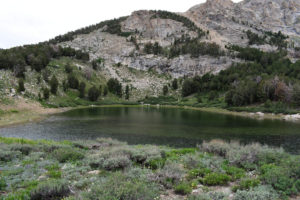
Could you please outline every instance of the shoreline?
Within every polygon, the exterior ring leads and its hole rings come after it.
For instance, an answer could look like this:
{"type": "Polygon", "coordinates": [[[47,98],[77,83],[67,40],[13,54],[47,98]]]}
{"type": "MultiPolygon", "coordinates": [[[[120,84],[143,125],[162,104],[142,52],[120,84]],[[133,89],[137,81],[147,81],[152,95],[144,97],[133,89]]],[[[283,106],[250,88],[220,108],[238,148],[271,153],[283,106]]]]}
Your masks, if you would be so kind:
{"type": "MultiPolygon", "coordinates": [[[[200,108],[200,107],[168,105],[150,105],[146,104],[128,105],[117,104],[107,105],[96,105],[84,106],[61,108],[45,108],[40,105],[36,101],[34,106],[29,106],[28,108],[20,109],[15,108],[15,112],[10,112],[7,109],[8,113],[0,115],[0,128],[2,128],[33,122],[37,122],[43,120],[51,115],[60,113],[75,109],[93,108],[100,107],[98,108],[105,107],[153,107],[160,108],[158,107],[184,109],[201,111],[219,114],[235,116],[249,118],[259,120],[269,119],[270,120],[280,120],[297,123],[300,123],[300,118],[293,118],[293,115],[275,114],[258,112],[258,113],[243,112],[231,111],[225,109],[213,107],[204,107],[200,108]]],[[[297,117],[300,115],[296,115],[297,117]]]]}

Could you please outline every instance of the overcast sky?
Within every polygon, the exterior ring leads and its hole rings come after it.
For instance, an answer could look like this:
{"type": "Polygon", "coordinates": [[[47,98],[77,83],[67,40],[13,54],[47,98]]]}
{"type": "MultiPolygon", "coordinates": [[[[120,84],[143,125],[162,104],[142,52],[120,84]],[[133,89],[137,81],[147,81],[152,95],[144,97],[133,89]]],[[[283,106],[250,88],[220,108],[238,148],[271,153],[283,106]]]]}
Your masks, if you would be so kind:
{"type": "MultiPolygon", "coordinates": [[[[184,12],[194,5],[205,2],[205,0],[125,0],[43,0],[2,0],[0,8],[0,48],[8,48],[25,44],[29,44],[47,40],[61,34],[109,19],[117,18],[123,16],[130,15],[131,12],[136,10],[147,9],[166,10],[176,12],[184,12]]],[[[237,2],[241,0],[233,0],[237,2]]]]}

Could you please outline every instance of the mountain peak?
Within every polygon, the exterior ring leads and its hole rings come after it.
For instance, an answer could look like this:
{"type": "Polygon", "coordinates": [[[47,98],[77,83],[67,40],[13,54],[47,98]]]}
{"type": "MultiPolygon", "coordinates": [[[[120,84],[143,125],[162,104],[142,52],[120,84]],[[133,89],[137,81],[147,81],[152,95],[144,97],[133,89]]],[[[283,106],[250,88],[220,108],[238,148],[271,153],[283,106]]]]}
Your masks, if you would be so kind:
{"type": "Polygon", "coordinates": [[[225,6],[229,6],[235,3],[232,2],[234,1],[228,0],[207,0],[206,3],[213,4],[217,4],[225,6]]]}

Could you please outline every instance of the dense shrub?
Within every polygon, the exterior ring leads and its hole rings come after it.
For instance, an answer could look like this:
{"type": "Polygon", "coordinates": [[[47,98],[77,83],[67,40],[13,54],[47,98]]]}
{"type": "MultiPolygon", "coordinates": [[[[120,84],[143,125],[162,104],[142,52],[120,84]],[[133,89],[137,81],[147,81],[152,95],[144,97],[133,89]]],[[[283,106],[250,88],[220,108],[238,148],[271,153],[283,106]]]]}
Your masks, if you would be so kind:
{"type": "Polygon", "coordinates": [[[238,168],[233,166],[229,166],[225,165],[227,166],[223,166],[223,170],[227,173],[226,174],[231,176],[231,178],[233,181],[241,178],[245,176],[246,174],[245,170],[241,168],[238,168]]]}
{"type": "Polygon", "coordinates": [[[211,169],[206,168],[202,168],[200,169],[195,169],[188,171],[187,177],[185,177],[189,180],[195,179],[198,178],[202,178],[206,175],[212,172],[211,169]]]}
{"type": "Polygon", "coordinates": [[[173,162],[168,160],[165,164],[164,167],[157,172],[158,180],[159,182],[165,186],[165,187],[170,188],[174,185],[178,184],[181,181],[185,174],[185,170],[184,169],[179,163],[173,162]]]}
{"type": "Polygon", "coordinates": [[[250,191],[245,191],[239,190],[234,197],[234,200],[275,200],[279,199],[279,197],[277,193],[271,187],[265,186],[261,186],[248,190],[250,191]]]}
{"type": "Polygon", "coordinates": [[[20,92],[24,92],[25,91],[24,80],[25,79],[20,78],[22,79],[19,79],[18,83],[18,87],[17,91],[20,92]]]}
{"type": "Polygon", "coordinates": [[[79,96],[80,98],[84,98],[85,96],[85,92],[86,84],[83,82],[82,81],[79,85],[79,94],[80,92],[79,96]]]}
{"type": "Polygon", "coordinates": [[[6,187],[7,186],[6,181],[3,177],[0,176],[0,191],[4,190],[6,187]]]}
{"type": "Polygon", "coordinates": [[[50,92],[48,88],[43,88],[43,95],[45,100],[48,100],[50,95],[50,92]]]}
{"type": "Polygon", "coordinates": [[[298,192],[297,188],[295,187],[294,186],[295,181],[296,180],[291,177],[291,173],[289,169],[281,167],[278,167],[274,165],[263,165],[261,171],[262,169],[262,174],[261,178],[264,183],[270,185],[277,191],[283,195],[288,195],[297,194],[298,192]]]}
{"type": "Polygon", "coordinates": [[[8,162],[14,159],[15,158],[17,158],[21,156],[21,152],[19,151],[13,151],[2,149],[0,152],[0,161],[7,162],[8,162]]]}
{"type": "Polygon", "coordinates": [[[178,88],[178,80],[175,78],[172,82],[172,88],[173,90],[177,90],[178,88]]]}
{"type": "Polygon", "coordinates": [[[225,143],[222,141],[214,140],[210,142],[203,142],[199,147],[201,152],[202,151],[212,153],[220,156],[225,157],[226,153],[229,151],[230,147],[231,146],[227,143],[225,143]]]}
{"type": "Polygon", "coordinates": [[[111,78],[107,83],[107,87],[109,91],[110,92],[120,97],[122,97],[122,84],[118,81],[119,80],[115,78],[111,78]]]}
{"type": "Polygon", "coordinates": [[[70,190],[67,183],[65,181],[59,180],[61,181],[55,180],[51,181],[47,181],[49,182],[39,184],[36,189],[33,190],[30,195],[30,199],[33,200],[54,200],[61,199],[68,196],[70,192],[70,190]]]}
{"type": "Polygon", "coordinates": [[[239,167],[243,167],[247,169],[251,169],[255,168],[257,164],[261,165],[265,163],[271,163],[275,162],[276,163],[280,162],[280,160],[286,156],[286,154],[283,149],[279,149],[271,148],[267,146],[263,146],[259,144],[251,144],[243,146],[237,143],[229,143],[231,144],[215,141],[209,143],[205,142],[198,147],[205,152],[213,153],[219,155],[228,159],[229,163],[235,165],[239,167]]]}
{"type": "Polygon", "coordinates": [[[190,194],[192,192],[192,188],[189,183],[183,182],[181,183],[177,185],[176,185],[174,189],[176,194],[185,195],[190,194]]]}
{"type": "Polygon", "coordinates": [[[71,73],[73,72],[73,69],[71,65],[69,64],[71,63],[68,63],[65,65],[65,69],[66,73],[70,74],[71,73]]]}
{"type": "Polygon", "coordinates": [[[154,164],[153,161],[155,160],[157,161],[162,158],[161,156],[161,152],[157,147],[153,146],[144,146],[146,147],[142,147],[136,148],[134,149],[129,152],[130,156],[130,159],[134,162],[139,164],[146,165],[150,164],[150,161],[153,165],[154,164]]]}
{"type": "Polygon", "coordinates": [[[27,144],[16,144],[12,146],[11,149],[13,151],[18,151],[22,153],[24,155],[28,155],[33,151],[37,149],[31,145],[27,144]]]}
{"type": "Polygon", "coordinates": [[[223,185],[227,184],[230,180],[231,179],[230,176],[226,175],[227,174],[217,173],[210,173],[206,175],[205,175],[203,179],[203,183],[206,185],[210,186],[219,185],[223,185]]]}
{"type": "Polygon", "coordinates": [[[104,168],[107,170],[114,170],[123,169],[128,167],[132,164],[131,163],[130,159],[126,156],[113,156],[115,157],[111,157],[104,160],[102,166],[104,168]]]}
{"type": "Polygon", "coordinates": [[[100,93],[98,89],[94,86],[90,88],[88,92],[88,97],[90,101],[97,101],[99,97],[100,93]]]}
{"type": "Polygon", "coordinates": [[[205,193],[200,195],[190,195],[187,200],[228,200],[227,195],[223,194],[225,193],[219,192],[207,192],[209,193],[205,193]]]}
{"type": "Polygon", "coordinates": [[[52,94],[56,95],[58,88],[58,86],[59,84],[57,79],[56,76],[53,76],[51,80],[50,81],[50,87],[51,89],[50,90],[52,94]]]}
{"type": "Polygon", "coordinates": [[[168,93],[168,86],[164,86],[163,89],[163,94],[165,97],[168,93]]]}
{"type": "Polygon", "coordinates": [[[126,84],[125,95],[125,99],[128,100],[130,96],[129,86],[127,85],[126,84]]]}
{"type": "Polygon", "coordinates": [[[119,199],[128,200],[141,200],[139,199],[148,200],[152,200],[158,198],[160,193],[157,185],[156,184],[141,178],[131,178],[121,173],[118,172],[113,174],[107,178],[103,179],[100,183],[95,184],[92,188],[90,192],[83,193],[84,199],[97,200],[106,200],[110,199],[115,200],[119,199]]]}
{"type": "Polygon", "coordinates": [[[162,52],[163,48],[160,46],[158,42],[153,43],[155,44],[149,43],[145,44],[144,48],[144,52],[147,54],[152,54],[157,55],[162,54],[162,52]]]}
{"type": "Polygon", "coordinates": [[[74,161],[79,160],[84,158],[84,154],[79,150],[74,148],[66,147],[64,148],[59,148],[53,151],[52,153],[52,157],[56,158],[58,161],[62,163],[70,161],[74,161]]]}
{"type": "Polygon", "coordinates": [[[79,81],[78,80],[75,76],[74,74],[70,74],[69,76],[68,74],[68,86],[73,89],[78,89],[79,85],[79,81]]]}
{"type": "Polygon", "coordinates": [[[256,187],[260,185],[260,181],[259,179],[255,179],[245,178],[247,179],[242,179],[239,183],[239,184],[233,187],[232,190],[236,192],[236,191],[241,190],[248,190],[252,188],[256,187]]]}

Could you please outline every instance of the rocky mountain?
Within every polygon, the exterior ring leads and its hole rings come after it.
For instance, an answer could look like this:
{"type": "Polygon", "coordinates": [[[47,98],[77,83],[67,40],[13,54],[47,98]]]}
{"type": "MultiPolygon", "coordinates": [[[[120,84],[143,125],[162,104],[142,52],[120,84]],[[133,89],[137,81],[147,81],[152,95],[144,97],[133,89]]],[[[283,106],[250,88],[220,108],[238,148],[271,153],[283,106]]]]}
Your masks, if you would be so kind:
{"type": "MultiPolygon", "coordinates": [[[[140,70],[156,69],[160,73],[168,73],[174,77],[178,77],[200,75],[209,72],[215,73],[230,66],[234,62],[240,61],[225,54],[219,56],[203,55],[196,57],[192,57],[188,54],[182,54],[172,58],[162,55],[155,55],[151,53],[146,53],[143,51],[145,44],[157,42],[162,48],[170,49],[175,41],[184,37],[195,38],[199,37],[197,31],[202,30],[209,34],[198,38],[202,42],[216,43],[223,48],[229,44],[233,44],[241,46],[246,46],[248,42],[246,31],[249,30],[255,34],[262,35],[267,31],[274,33],[280,31],[284,34],[290,36],[289,45],[299,45],[300,39],[300,2],[296,0],[245,0],[239,3],[234,3],[230,0],[207,0],[206,3],[195,6],[186,12],[179,14],[188,18],[186,19],[177,17],[176,14],[170,15],[153,11],[136,11],[130,16],[123,19],[120,23],[122,33],[132,33],[128,37],[107,33],[105,26],[89,33],[76,35],[73,40],[67,41],[60,44],[64,46],[68,46],[78,49],[83,49],[89,52],[91,59],[95,59],[99,57],[104,58],[109,69],[111,65],[119,64],[140,70]],[[198,30],[183,23],[190,20],[200,29],[198,30]]],[[[268,44],[256,45],[255,43],[254,47],[269,51],[276,50],[278,47],[268,44]]],[[[110,70],[112,76],[117,75],[110,70]]]]}
{"type": "MultiPolygon", "coordinates": [[[[78,62],[78,59],[71,59],[70,64],[81,70],[85,77],[89,77],[93,74],[98,77],[97,81],[104,82],[111,78],[116,78],[124,85],[128,85],[132,88],[132,92],[136,98],[161,95],[163,87],[171,84],[172,79],[182,77],[191,77],[208,73],[216,74],[222,70],[227,69],[235,63],[241,63],[251,61],[237,55],[236,51],[231,48],[235,46],[256,48],[268,52],[283,49],[287,51],[287,56],[293,62],[300,58],[300,0],[245,0],[239,3],[234,3],[230,0],[207,0],[207,2],[195,6],[184,13],[173,13],[165,11],[151,11],[143,10],[134,12],[129,16],[106,21],[71,32],[57,37],[43,44],[49,45],[49,49],[56,51],[58,46],[75,49],[77,53],[82,51],[89,55],[88,62],[78,62]],[[92,69],[92,63],[101,62],[101,68],[92,69]]],[[[40,69],[38,60],[44,60],[32,51],[31,55],[26,55],[22,52],[18,55],[24,60],[16,64],[3,53],[2,55],[9,64],[7,68],[13,68],[14,74],[20,68],[24,70],[21,66],[32,63],[40,69]]],[[[57,61],[53,60],[55,68],[59,69],[65,65],[66,61],[57,61]]],[[[60,77],[62,81],[66,79],[66,75],[60,77]]],[[[42,62],[42,66],[47,67],[47,63],[42,62]]],[[[34,89],[36,84],[30,83],[34,89]]],[[[37,96],[37,90],[33,96],[37,96]]],[[[10,54],[15,57],[14,52],[10,54]]],[[[179,95],[178,90],[175,95],[179,95]]]]}
{"type": "Polygon", "coordinates": [[[234,3],[230,0],[207,0],[207,3],[196,5],[183,14],[200,26],[215,33],[212,39],[218,42],[224,43],[243,44],[247,44],[246,40],[241,39],[242,35],[246,39],[245,30],[250,30],[257,33],[261,33],[265,31],[277,32],[280,31],[286,35],[290,36],[291,40],[299,46],[300,38],[300,1],[296,0],[245,0],[238,3],[234,3]]]}

